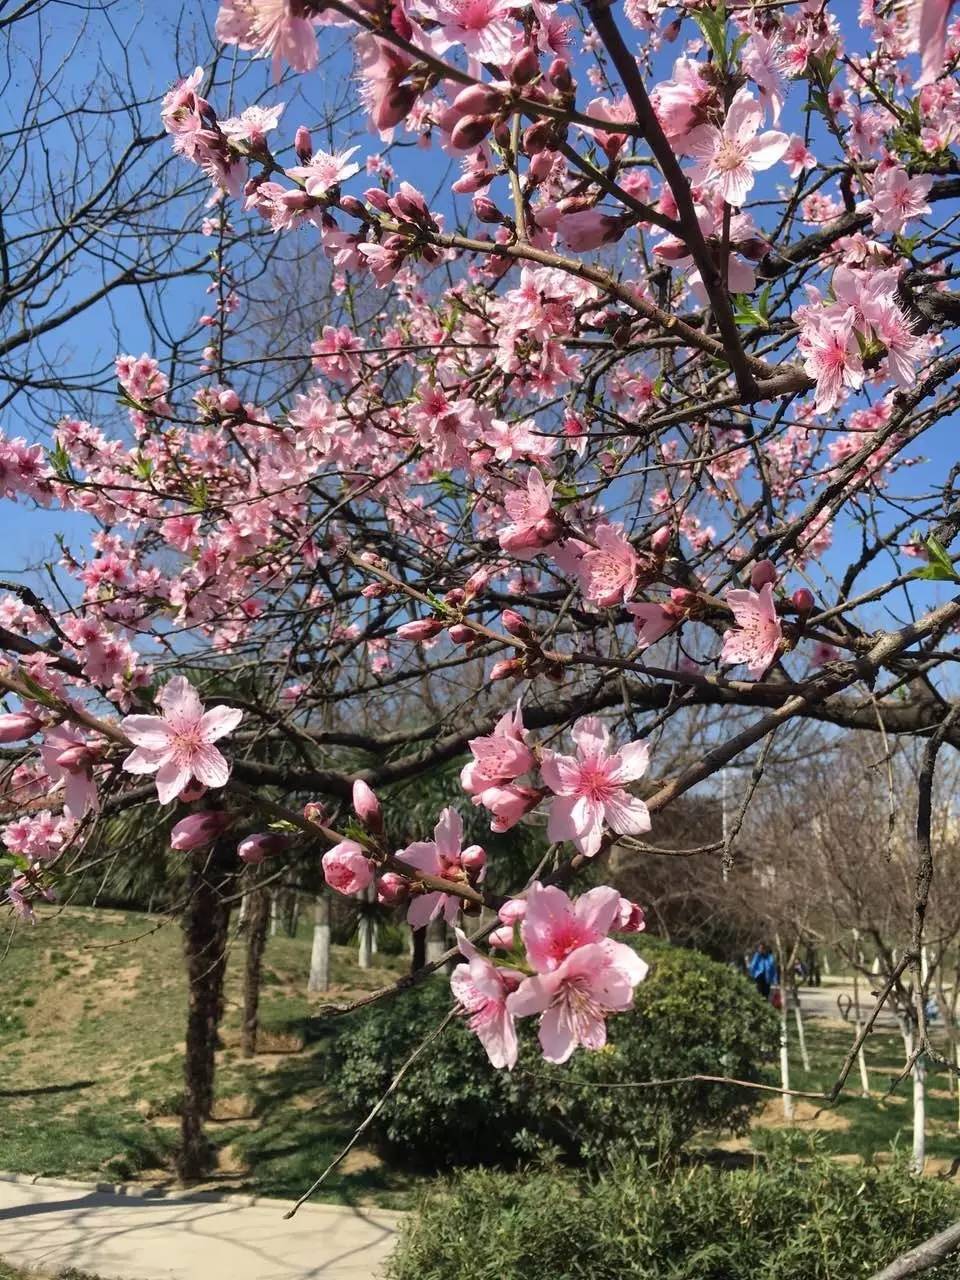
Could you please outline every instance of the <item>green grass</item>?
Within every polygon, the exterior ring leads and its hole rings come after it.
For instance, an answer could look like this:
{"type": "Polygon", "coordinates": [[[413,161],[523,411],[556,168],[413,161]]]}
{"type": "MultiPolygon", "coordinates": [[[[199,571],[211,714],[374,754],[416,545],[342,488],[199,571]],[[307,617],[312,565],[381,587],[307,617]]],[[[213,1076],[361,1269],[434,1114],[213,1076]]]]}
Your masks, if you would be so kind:
{"type": "MultiPolygon", "coordinates": [[[[0,1049],[5,1067],[0,1082],[0,1167],[17,1172],[108,1180],[172,1181],[186,1004],[179,926],[135,913],[70,909],[44,912],[35,928],[20,927],[0,943],[0,1049]]],[[[299,1195],[349,1140],[355,1122],[342,1111],[328,1059],[329,1024],[319,1024],[304,990],[309,966],[310,926],[305,921],[296,939],[281,936],[268,940],[261,1012],[266,1043],[277,1051],[248,1062],[238,1051],[243,941],[234,942],[229,961],[222,1049],[218,1052],[217,1103],[208,1131],[218,1153],[219,1168],[211,1184],[285,1198],[299,1195]]],[[[911,1095],[908,1080],[890,1097],[882,1096],[904,1060],[899,1035],[880,1030],[866,1041],[872,1096],[862,1100],[855,1067],[840,1105],[817,1116],[815,1102],[798,1105],[797,1128],[820,1132],[825,1149],[837,1156],[877,1162],[895,1148],[911,1147],[911,1095]]],[[[361,1145],[326,1183],[320,1198],[343,1203],[375,1202],[392,1207],[408,1207],[419,1185],[410,1175],[386,1165],[361,1145]]],[[[854,1031],[807,1020],[811,1072],[801,1071],[794,1025],[790,1023],[792,1084],[800,1090],[823,1091],[833,1082],[854,1031]]],[[[928,1153],[937,1172],[959,1152],[956,1096],[945,1073],[931,1071],[928,1080],[928,1153]]],[[[381,957],[382,969],[358,972],[351,949],[334,947],[332,1001],[382,986],[406,968],[406,956],[381,957]]],[[[750,1137],[755,1150],[764,1147],[766,1128],[780,1123],[781,1102],[773,1097],[750,1137]]],[[[710,1146],[715,1136],[705,1134],[700,1146],[710,1146]]]]}
{"type": "MultiPolygon", "coordinates": [[[[897,1031],[883,1029],[872,1032],[864,1046],[871,1097],[863,1098],[856,1060],[839,1101],[831,1107],[815,1099],[796,1099],[794,1129],[818,1135],[819,1148],[832,1156],[849,1159],[856,1157],[871,1165],[888,1161],[894,1152],[909,1154],[912,1148],[912,1083],[909,1077],[890,1091],[904,1065],[903,1041],[897,1031]]],[[[804,1024],[810,1061],[810,1072],[803,1071],[793,1015],[789,1024],[790,1086],[796,1090],[823,1094],[832,1087],[854,1038],[856,1028],[807,1017],[804,1024]]],[[[944,1173],[960,1153],[956,1081],[944,1069],[930,1066],[926,1079],[926,1138],[927,1172],[944,1173]]],[[[697,1145],[703,1149],[720,1140],[722,1146],[763,1150],[768,1146],[770,1130],[786,1128],[781,1097],[771,1097],[753,1126],[746,1143],[723,1143],[722,1135],[704,1134],[697,1145]]]]}
{"type": "MultiPolygon", "coordinates": [[[[47,1280],[40,1273],[33,1271],[26,1271],[16,1268],[0,1260],[0,1280],[47,1280]]],[[[100,1278],[86,1272],[82,1272],[74,1268],[68,1268],[57,1273],[48,1280],[98,1280],[100,1278]]]]}
{"type": "MultiPolygon", "coordinates": [[[[172,1179],[172,1159],[178,1136],[177,1110],[181,1087],[186,998],[179,926],[135,913],[73,909],[45,913],[35,927],[15,930],[0,964],[0,1044],[5,1066],[0,1088],[0,1166],[11,1171],[118,1181],[143,1177],[159,1182],[172,1179]]],[[[268,940],[261,1003],[263,1044],[276,1052],[245,1061],[239,1051],[243,940],[231,945],[214,1115],[208,1129],[221,1165],[211,1184],[284,1198],[300,1194],[352,1135],[354,1125],[338,1110],[325,1065],[326,1048],[305,992],[310,950],[309,927],[305,922],[296,938],[281,936],[268,940]]],[[[359,1152],[330,1181],[323,1198],[340,1202],[376,1201],[396,1207],[410,1202],[410,1179],[386,1168],[369,1152],[359,1152]]],[[[385,985],[406,968],[406,957],[381,957],[382,968],[361,972],[352,964],[350,948],[334,948],[331,991],[323,999],[338,999],[385,985]]]]}

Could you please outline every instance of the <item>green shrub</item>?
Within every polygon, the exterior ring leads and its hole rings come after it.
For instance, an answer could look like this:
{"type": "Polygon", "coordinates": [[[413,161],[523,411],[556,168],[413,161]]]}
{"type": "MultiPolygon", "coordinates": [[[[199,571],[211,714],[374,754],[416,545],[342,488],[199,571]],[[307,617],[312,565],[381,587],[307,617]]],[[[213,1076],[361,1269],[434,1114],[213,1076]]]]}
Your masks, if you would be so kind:
{"type": "MultiPolygon", "coordinates": [[[[451,1024],[408,1073],[377,1118],[373,1134],[396,1157],[427,1167],[516,1161],[521,1153],[547,1145],[568,1157],[592,1160],[608,1154],[612,1144],[675,1150],[699,1127],[743,1131],[758,1101],[756,1094],[730,1086],[688,1083],[649,1089],[632,1087],[639,1082],[703,1073],[757,1081],[776,1047],[776,1015],[736,973],[696,952],[677,949],[651,939],[642,939],[638,948],[652,963],[651,975],[636,989],[634,1009],[608,1021],[609,1046],[599,1053],[580,1052],[559,1068],[545,1063],[537,1047],[535,1020],[521,1022],[521,1057],[513,1072],[493,1070],[477,1038],[458,1022],[451,1024]]],[[[366,1113],[425,1035],[440,1022],[452,1003],[446,979],[438,978],[352,1017],[333,1047],[339,1092],[347,1105],[359,1115],[366,1113]]]]}
{"type": "MultiPolygon", "coordinates": [[[[637,1163],[621,1162],[606,1176],[594,1179],[551,1171],[511,1174],[474,1170],[459,1177],[447,1192],[435,1192],[403,1229],[400,1245],[388,1265],[389,1280],[446,1280],[460,1276],[483,1280],[863,1280],[900,1253],[957,1220],[960,1198],[952,1187],[914,1177],[898,1166],[877,1173],[836,1165],[817,1155],[810,1163],[787,1158],[766,1169],[719,1171],[702,1165],[664,1175],[637,1163]]],[[[925,1273],[932,1280],[960,1280],[960,1259],[925,1273]]]]}

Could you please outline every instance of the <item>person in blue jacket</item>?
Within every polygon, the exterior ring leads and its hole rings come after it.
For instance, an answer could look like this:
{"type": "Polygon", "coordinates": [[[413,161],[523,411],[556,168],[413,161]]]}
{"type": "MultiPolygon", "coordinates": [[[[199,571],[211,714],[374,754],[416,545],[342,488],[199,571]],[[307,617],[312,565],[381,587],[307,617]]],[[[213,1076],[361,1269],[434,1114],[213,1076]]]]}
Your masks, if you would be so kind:
{"type": "Polygon", "coordinates": [[[778,972],[775,958],[765,943],[759,941],[749,964],[749,974],[754,979],[758,992],[765,1000],[769,999],[772,986],[776,984],[778,979],[778,972]]]}

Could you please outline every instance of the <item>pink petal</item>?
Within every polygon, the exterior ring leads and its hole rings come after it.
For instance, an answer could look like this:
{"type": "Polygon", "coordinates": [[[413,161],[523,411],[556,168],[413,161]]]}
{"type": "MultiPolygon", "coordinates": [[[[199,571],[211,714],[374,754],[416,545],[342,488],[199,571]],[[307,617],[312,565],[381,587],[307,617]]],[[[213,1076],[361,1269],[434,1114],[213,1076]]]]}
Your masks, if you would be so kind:
{"type": "Polygon", "coordinates": [[[445,895],[437,891],[418,896],[410,903],[407,915],[407,923],[413,928],[423,928],[441,911],[445,895]]]}
{"type": "Polygon", "coordinates": [[[156,781],[159,800],[161,804],[167,804],[175,800],[193,776],[190,768],[182,766],[171,760],[164,763],[157,772],[156,781]]]}
{"type": "Polygon", "coordinates": [[[546,785],[557,795],[571,795],[575,792],[580,771],[580,766],[574,758],[544,750],[541,762],[541,774],[546,785]]]}
{"type": "Polygon", "coordinates": [[[443,868],[438,853],[436,843],[431,842],[416,842],[397,852],[398,859],[427,874],[438,875],[443,868]]]}
{"type": "Polygon", "coordinates": [[[171,737],[169,725],[165,720],[157,716],[134,715],[123,718],[120,726],[129,739],[137,746],[156,751],[162,751],[169,746],[171,737]]]}
{"type": "Polygon", "coordinates": [[[781,159],[789,146],[789,136],[779,131],[767,131],[760,135],[749,144],[749,165],[756,170],[764,170],[771,167],[781,159]]]}
{"type": "Polygon", "coordinates": [[[176,715],[193,722],[199,721],[203,713],[202,705],[197,692],[184,676],[176,676],[168,682],[157,697],[157,701],[168,717],[176,715]]]}
{"type": "Polygon", "coordinates": [[[539,1038],[544,1057],[549,1063],[561,1064],[569,1059],[577,1045],[577,1038],[566,1014],[565,1005],[559,1004],[545,1011],[541,1020],[539,1031],[539,1038]]]}
{"type": "Polygon", "coordinates": [[[463,826],[461,817],[457,810],[448,807],[441,812],[439,820],[434,829],[434,836],[437,850],[440,856],[454,861],[460,853],[463,834],[463,826]]]}
{"type": "Polygon", "coordinates": [[[619,915],[620,897],[619,891],[610,886],[599,886],[584,893],[574,903],[574,914],[584,928],[591,930],[599,937],[605,936],[619,915]]]}
{"type": "Polygon", "coordinates": [[[606,724],[596,716],[586,716],[578,720],[574,725],[571,731],[572,736],[583,756],[599,757],[606,754],[609,746],[609,730],[606,724]]]}
{"type": "Polygon", "coordinates": [[[607,822],[619,835],[637,835],[651,830],[651,822],[647,806],[640,800],[631,796],[625,791],[618,796],[609,798],[604,804],[604,815],[607,822]]]}
{"type": "Polygon", "coordinates": [[[649,744],[645,741],[634,741],[620,748],[615,759],[619,759],[619,765],[611,776],[612,780],[619,782],[635,781],[644,775],[648,769],[650,751],[649,744]]]}
{"type": "Polygon", "coordinates": [[[548,1007],[553,997],[555,987],[549,979],[541,976],[527,977],[517,990],[507,997],[506,1006],[510,1013],[516,1017],[530,1016],[541,1012],[548,1007]]]}
{"type": "Polygon", "coordinates": [[[161,751],[155,751],[138,747],[133,750],[124,760],[122,766],[125,771],[138,775],[150,774],[156,772],[165,761],[165,753],[161,751]]]}
{"type": "Polygon", "coordinates": [[[234,730],[243,718],[243,714],[241,710],[223,706],[217,706],[205,713],[200,720],[200,733],[203,740],[208,743],[212,743],[234,730]]]}
{"type": "Polygon", "coordinates": [[[190,767],[193,775],[200,782],[209,787],[215,788],[224,786],[229,781],[230,773],[230,765],[218,749],[211,745],[205,745],[193,753],[190,767]]]}

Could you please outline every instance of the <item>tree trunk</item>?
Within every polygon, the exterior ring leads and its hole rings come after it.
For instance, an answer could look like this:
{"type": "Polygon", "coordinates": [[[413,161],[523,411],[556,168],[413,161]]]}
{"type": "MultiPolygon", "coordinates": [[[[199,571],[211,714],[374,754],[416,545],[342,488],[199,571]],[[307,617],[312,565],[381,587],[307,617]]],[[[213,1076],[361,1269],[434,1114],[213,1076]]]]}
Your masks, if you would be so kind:
{"type": "Polygon", "coordinates": [[[289,893],[288,900],[286,906],[286,914],[285,925],[288,936],[292,938],[296,937],[299,919],[300,909],[300,894],[294,890],[289,893]]]}
{"type": "Polygon", "coordinates": [[[800,1054],[804,1072],[809,1073],[811,1069],[809,1056],[805,1038],[805,1032],[800,1003],[799,992],[795,986],[791,993],[794,1004],[794,1010],[800,1054]]]}
{"type": "Polygon", "coordinates": [[[431,963],[439,960],[444,954],[447,949],[446,940],[446,923],[441,917],[430,922],[426,928],[426,962],[431,963]]]}
{"type": "Polygon", "coordinates": [[[358,965],[362,969],[369,969],[373,964],[375,920],[373,912],[373,905],[376,901],[376,886],[372,882],[362,894],[358,927],[359,945],[358,965]]]}
{"type": "Polygon", "coordinates": [[[327,991],[330,983],[330,950],[331,938],[330,915],[330,900],[324,892],[315,898],[313,939],[308,986],[308,993],[327,991]]]}
{"type": "MultiPolygon", "coordinates": [[[[917,1174],[922,1173],[925,1163],[925,1081],[926,1069],[921,1056],[914,1064],[911,1072],[913,1088],[913,1135],[911,1167],[917,1174]]],[[[914,1030],[905,1014],[901,1021],[901,1032],[907,1062],[913,1056],[915,1044],[914,1030]]]]}
{"type": "MultiPolygon", "coordinates": [[[[861,1010],[859,994],[859,967],[862,962],[862,954],[859,944],[859,931],[854,928],[853,933],[855,947],[854,956],[853,986],[854,990],[853,998],[855,1014],[856,1033],[859,1040],[862,1028],[861,1010]]],[[[857,1054],[862,1094],[865,1098],[870,1096],[869,1078],[866,1063],[864,1049],[862,1043],[857,1054]]]]}
{"type": "MultiPolygon", "coordinates": [[[[785,979],[785,971],[786,957],[778,934],[776,942],[780,982],[780,1058],[781,1088],[786,1091],[790,1089],[788,1033],[787,989],[785,979]]],[[[794,1098],[785,1091],[782,1096],[784,1118],[790,1121],[794,1119],[794,1098]]]]}
{"type": "Polygon", "coordinates": [[[411,972],[415,972],[424,967],[426,960],[426,927],[411,930],[411,972]]]}
{"type": "Polygon", "coordinates": [[[204,1133],[204,1121],[209,1117],[213,1101],[215,1060],[219,1024],[223,1013],[223,983],[226,964],[229,920],[229,906],[226,900],[235,881],[235,851],[219,841],[207,859],[195,855],[190,864],[187,903],[183,919],[185,950],[189,989],[184,1068],[184,1091],[181,1116],[181,1145],[177,1158],[177,1173],[183,1181],[196,1180],[209,1170],[211,1159],[211,1150],[204,1133]]]}
{"type": "Polygon", "coordinates": [[[246,928],[247,936],[242,1037],[242,1052],[244,1057],[252,1057],[257,1051],[258,1014],[262,977],[262,964],[270,912],[270,894],[267,889],[254,884],[243,898],[247,903],[247,915],[246,928]]]}

